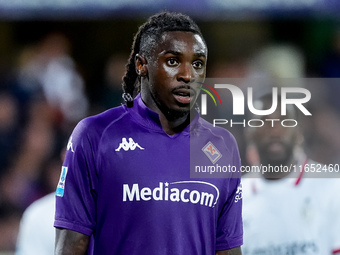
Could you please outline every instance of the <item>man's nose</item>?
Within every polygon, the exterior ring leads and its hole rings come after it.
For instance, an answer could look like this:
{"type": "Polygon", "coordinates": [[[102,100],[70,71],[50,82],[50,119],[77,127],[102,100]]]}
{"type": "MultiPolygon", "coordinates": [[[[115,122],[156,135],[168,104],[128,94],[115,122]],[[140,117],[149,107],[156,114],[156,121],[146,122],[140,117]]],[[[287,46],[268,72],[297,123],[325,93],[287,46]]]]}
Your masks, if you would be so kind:
{"type": "Polygon", "coordinates": [[[182,64],[179,71],[177,80],[180,81],[184,81],[182,82],[188,83],[192,82],[193,78],[193,66],[192,68],[191,64],[182,64]]]}

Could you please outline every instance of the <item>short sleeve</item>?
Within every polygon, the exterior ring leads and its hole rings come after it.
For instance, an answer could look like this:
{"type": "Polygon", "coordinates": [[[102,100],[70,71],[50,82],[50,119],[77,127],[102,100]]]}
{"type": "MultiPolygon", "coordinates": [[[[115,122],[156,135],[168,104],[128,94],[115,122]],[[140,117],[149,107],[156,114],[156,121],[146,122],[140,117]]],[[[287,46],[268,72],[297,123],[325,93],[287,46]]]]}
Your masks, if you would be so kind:
{"type": "Polygon", "coordinates": [[[91,139],[93,139],[88,128],[90,125],[87,120],[83,120],[76,127],[71,136],[67,145],[67,150],[56,192],[56,209],[54,225],[56,227],[68,229],[87,235],[91,235],[95,227],[95,204],[96,196],[95,194],[96,172],[94,160],[95,147],[91,143],[91,139]]]}
{"type": "Polygon", "coordinates": [[[242,211],[242,188],[240,171],[241,163],[238,148],[235,140],[234,140],[233,159],[233,163],[236,168],[237,172],[234,176],[234,178],[230,178],[228,185],[229,195],[227,200],[225,203],[219,218],[217,227],[216,246],[216,250],[225,250],[230,249],[241,246],[243,243],[243,234],[242,211]]]}
{"type": "Polygon", "coordinates": [[[232,183],[236,184],[231,195],[228,200],[225,204],[221,214],[218,221],[216,241],[216,250],[225,250],[230,249],[241,246],[243,243],[243,235],[242,212],[242,189],[240,181],[235,179],[232,183]]]}

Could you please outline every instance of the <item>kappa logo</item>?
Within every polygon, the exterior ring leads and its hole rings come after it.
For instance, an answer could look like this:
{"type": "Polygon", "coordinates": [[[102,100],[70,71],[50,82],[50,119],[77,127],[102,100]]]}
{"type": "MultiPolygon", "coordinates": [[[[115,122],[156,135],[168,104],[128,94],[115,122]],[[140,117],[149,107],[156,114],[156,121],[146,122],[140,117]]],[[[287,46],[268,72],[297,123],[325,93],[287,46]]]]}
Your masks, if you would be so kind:
{"type": "Polygon", "coordinates": [[[73,152],[74,152],[72,140],[72,136],[71,136],[68,142],[67,147],[67,151],[70,150],[73,152]]]}
{"type": "Polygon", "coordinates": [[[131,138],[128,138],[128,142],[125,136],[123,139],[122,137],[122,142],[120,143],[118,148],[114,150],[116,151],[120,151],[122,149],[125,151],[131,150],[135,150],[137,148],[141,149],[139,150],[144,150],[144,148],[142,147],[131,138]]]}
{"type": "Polygon", "coordinates": [[[210,160],[214,165],[222,156],[222,155],[214,145],[209,141],[202,149],[202,150],[210,160]]]}

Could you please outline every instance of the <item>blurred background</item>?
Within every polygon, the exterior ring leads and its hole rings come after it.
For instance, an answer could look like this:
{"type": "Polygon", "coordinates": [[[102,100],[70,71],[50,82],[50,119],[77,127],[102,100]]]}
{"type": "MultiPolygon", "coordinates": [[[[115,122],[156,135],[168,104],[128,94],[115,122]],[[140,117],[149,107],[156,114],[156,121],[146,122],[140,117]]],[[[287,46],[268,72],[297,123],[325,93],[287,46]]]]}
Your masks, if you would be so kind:
{"type": "MultiPolygon", "coordinates": [[[[249,76],[266,75],[287,78],[317,77],[322,78],[335,78],[340,76],[340,2],[336,0],[241,0],[237,1],[227,0],[146,0],[142,1],[124,0],[83,0],[79,1],[63,0],[10,0],[0,0],[0,253],[9,254],[14,252],[21,217],[23,212],[32,202],[55,190],[59,176],[63,152],[72,129],[80,119],[121,104],[121,82],[134,34],[147,17],[162,9],[184,12],[192,16],[199,25],[207,42],[209,50],[207,77],[245,78],[249,76]]],[[[340,113],[340,85],[331,83],[313,87],[312,96],[317,97],[312,106],[313,119],[306,123],[305,134],[309,156],[317,161],[325,163],[339,163],[340,137],[337,133],[340,113]]]]}

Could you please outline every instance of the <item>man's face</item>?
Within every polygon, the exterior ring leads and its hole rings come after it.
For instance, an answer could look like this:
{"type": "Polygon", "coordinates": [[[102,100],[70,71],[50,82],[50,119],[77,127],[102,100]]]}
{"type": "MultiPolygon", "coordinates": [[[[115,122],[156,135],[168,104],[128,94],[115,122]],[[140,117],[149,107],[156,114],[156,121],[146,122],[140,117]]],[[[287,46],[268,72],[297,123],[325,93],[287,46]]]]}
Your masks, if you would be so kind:
{"type": "Polygon", "coordinates": [[[289,116],[280,116],[280,111],[279,109],[271,115],[262,118],[265,123],[263,127],[252,128],[251,133],[252,139],[258,151],[260,157],[261,163],[266,164],[276,165],[287,164],[292,158],[294,147],[296,146],[298,137],[297,132],[297,128],[291,127],[284,127],[281,125],[281,121],[289,116]],[[274,122],[274,128],[271,121],[265,121],[265,119],[272,119],[281,120],[274,122]]]}
{"type": "Polygon", "coordinates": [[[148,75],[144,79],[142,83],[142,97],[145,103],[152,109],[156,111],[160,111],[167,117],[175,117],[187,114],[198,97],[200,84],[196,82],[203,82],[206,72],[207,50],[205,43],[200,36],[191,32],[173,31],[173,32],[164,32],[157,46],[153,50],[151,58],[147,60],[147,65],[148,75]]]}

